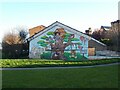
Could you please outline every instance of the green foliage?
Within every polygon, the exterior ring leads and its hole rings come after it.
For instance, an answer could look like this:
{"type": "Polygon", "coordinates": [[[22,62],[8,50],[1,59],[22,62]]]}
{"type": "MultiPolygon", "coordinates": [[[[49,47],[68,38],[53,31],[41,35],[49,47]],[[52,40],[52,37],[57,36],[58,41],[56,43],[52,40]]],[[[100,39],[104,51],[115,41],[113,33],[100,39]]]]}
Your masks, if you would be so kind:
{"type": "Polygon", "coordinates": [[[47,39],[49,37],[45,36],[42,36],[41,39],[47,39]]]}
{"type": "Polygon", "coordinates": [[[106,64],[111,63],[120,62],[120,60],[118,59],[110,59],[96,60],[90,60],[76,61],[74,60],[70,61],[56,60],[52,60],[38,59],[4,59],[0,60],[0,67],[39,67],[54,66],[80,66],[93,65],[102,64],[106,64]]]}
{"type": "Polygon", "coordinates": [[[113,44],[112,41],[112,40],[105,38],[106,39],[101,39],[101,43],[102,42],[108,46],[111,46],[113,44]]]}
{"type": "Polygon", "coordinates": [[[54,35],[54,32],[48,32],[47,35],[54,35]]]}

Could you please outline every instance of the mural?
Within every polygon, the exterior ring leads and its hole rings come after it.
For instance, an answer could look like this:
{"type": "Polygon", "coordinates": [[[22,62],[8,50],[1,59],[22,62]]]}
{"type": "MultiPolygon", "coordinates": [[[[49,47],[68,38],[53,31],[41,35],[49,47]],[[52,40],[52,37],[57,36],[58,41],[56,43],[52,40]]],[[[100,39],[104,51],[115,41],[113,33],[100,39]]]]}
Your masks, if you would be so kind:
{"type": "Polygon", "coordinates": [[[39,42],[38,40],[37,43],[40,47],[40,48],[44,48],[45,49],[41,52],[43,53],[38,53],[40,54],[40,58],[50,59],[54,59],[59,60],[57,59],[64,60],[79,60],[85,58],[83,59],[87,58],[87,46],[86,48],[87,44],[87,39],[83,36],[74,36],[76,35],[65,31],[64,28],[57,28],[54,32],[50,31],[45,34],[39,38],[39,42]]]}

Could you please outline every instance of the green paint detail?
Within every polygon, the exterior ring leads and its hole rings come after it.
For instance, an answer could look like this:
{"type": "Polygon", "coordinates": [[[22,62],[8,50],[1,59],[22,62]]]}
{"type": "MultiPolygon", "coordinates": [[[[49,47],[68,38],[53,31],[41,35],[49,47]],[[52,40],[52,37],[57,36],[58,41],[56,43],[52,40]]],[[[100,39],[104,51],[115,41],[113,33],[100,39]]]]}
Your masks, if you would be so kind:
{"type": "Polygon", "coordinates": [[[51,59],[51,51],[46,51],[48,52],[44,52],[42,55],[41,53],[41,59],[51,59]]]}
{"type": "Polygon", "coordinates": [[[46,43],[44,43],[42,44],[39,45],[45,47],[49,44],[46,43]]]}
{"type": "Polygon", "coordinates": [[[66,33],[65,36],[65,38],[68,38],[71,34],[70,33],[66,33]]]}
{"type": "Polygon", "coordinates": [[[36,43],[38,44],[42,44],[46,42],[43,40],[40,40],[36,43]]]}
{"type": "Polygon", "coordinates": [[[72,38],[71,41],[79,41],[79,39],[77,38],[72,38]]]}
{"type": "Polygon", "coordinates": [[[78,44],[78,45],[82,45],[79,41],[78,44]]]}
{"type": "Polygon", "coordinates": [[[45,36],[42,36],[41,39],[47,39],[49,37],[45,36]]]}
{"type": "Polygon", "coordinates": [[[46,47],[48,45],[45,41],[41,40],[40,40],[36,43],[43,47],[46,47]]]}
{"type": "Polygon", "coordinates": [[[55,43],[55,41],[53,40],[51,40],[50,43],[55,43]]]}
{"type": "Polygon", "coordinates": [[[54,32],[48,32],[47,35],[54,35],[54,32]]]}
{"type": "Polygon", "coordinates": [[[64,39],[64,42],[68,42],[68,39],[64,39]]]}
{"type": "MultiPolygon", "coordinates": [[[[83,56],[79,53],[76,53],[76,57],[71,57],[71,53],[67,52],[64,52],[64,55],[67,61],[78,61],[87,60],[87,58],[83,56]]],[[[51,51],[46,51],[48,52],[44,52],[42,55],[41,53],[41,59],[51,59],[51,51]]]]}
{"type": "Polygon", "coordinates": [[[87,58],[83,56],[79,53],[76,53],[75,57],[73,57],[72,58],[71,53],[67,52],[64,52],[64,56],[65,56],[67,61],[75,61],[86,60],[87,58]]]}

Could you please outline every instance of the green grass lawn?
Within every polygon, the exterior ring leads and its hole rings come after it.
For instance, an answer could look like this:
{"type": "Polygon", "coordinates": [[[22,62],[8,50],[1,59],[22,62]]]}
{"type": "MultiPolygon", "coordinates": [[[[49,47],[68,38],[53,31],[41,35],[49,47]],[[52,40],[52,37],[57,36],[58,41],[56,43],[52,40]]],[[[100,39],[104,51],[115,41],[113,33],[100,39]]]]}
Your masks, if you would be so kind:
{"type": "Polygon", "coordinates": [[[118,88],[118,65],[113,65],[111,66],[96,67],[88,68],[82,68],[64,69],[49,69],[31,70],[20,70],[6,71],[2,71],[2,76],[3,84],[2,82],[3,88],[118,88]]]}

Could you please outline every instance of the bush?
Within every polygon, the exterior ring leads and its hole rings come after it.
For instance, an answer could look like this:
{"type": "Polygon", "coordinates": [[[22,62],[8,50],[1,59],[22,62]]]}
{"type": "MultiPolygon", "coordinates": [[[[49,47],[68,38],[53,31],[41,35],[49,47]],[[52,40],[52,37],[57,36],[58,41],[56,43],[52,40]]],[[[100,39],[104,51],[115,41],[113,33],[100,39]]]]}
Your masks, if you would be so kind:
{"type": "Polygon", "coordinates": [[[96,60],[82,61],[70,61],[56,60],[47,60],[41,59],[43,60],[31,59],[2,59],[1,61],[0,59],[1,65],[0,63],[0,67],[4,68],[5,67],[32,67],[30,68],[35,67],[44,67],[53,66],[51,67],[56,66],[61,66],[59,67],[64,66],[86,66],[91,65],[106,64],[120,62],[120,60],[116,59],[108,59],[96,60]]]}

